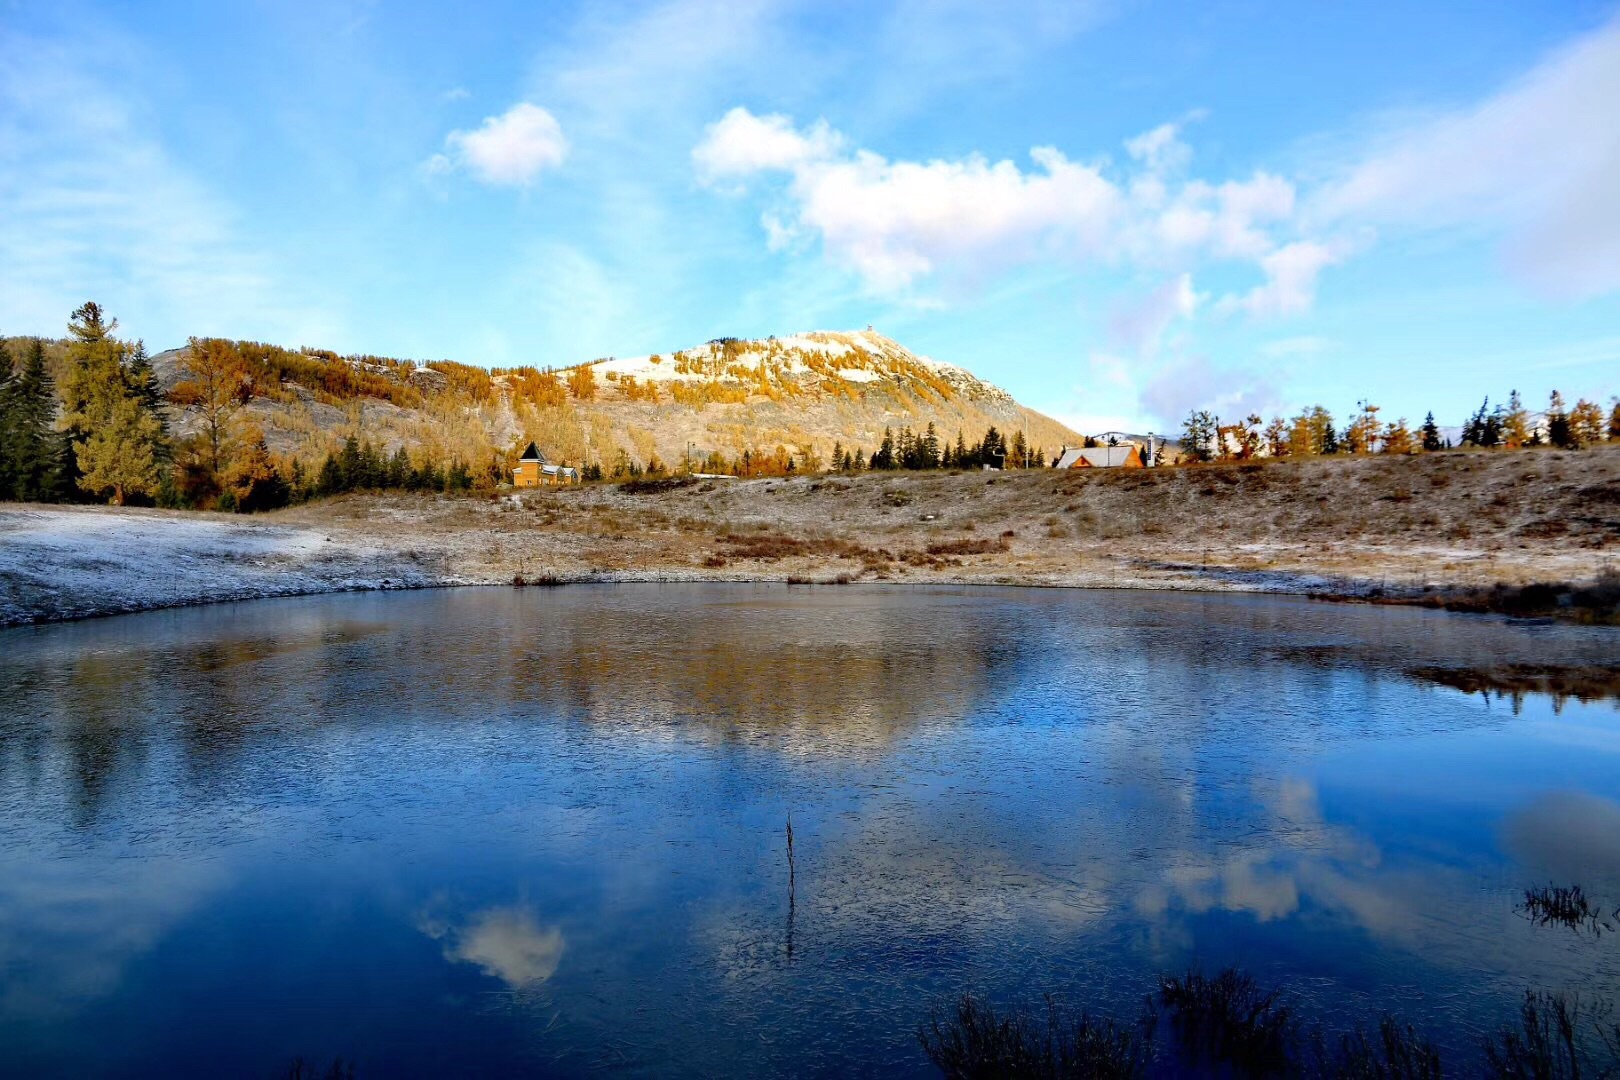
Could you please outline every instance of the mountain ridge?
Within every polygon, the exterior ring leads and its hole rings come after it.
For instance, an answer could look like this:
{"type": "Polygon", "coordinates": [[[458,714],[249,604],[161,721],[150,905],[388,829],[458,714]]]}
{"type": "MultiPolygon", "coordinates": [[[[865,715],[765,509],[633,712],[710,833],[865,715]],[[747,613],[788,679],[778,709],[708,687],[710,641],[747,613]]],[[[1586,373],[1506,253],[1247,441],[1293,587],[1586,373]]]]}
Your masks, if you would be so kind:
{"type": "MultiPolygon", "coordinates": [[[[240,418],[263,435],[272,452],[314,461],[351,434],[391,452],[400,445],[473,462],[506,455],[532,439],[555,461],[616,467],[755,453],[781,452],[811,463],[829,461],[835,446],[872,453],[888,430],[935,428],[943,441],[961,432],[971,444],[993,426],[1009,435],[1022,430],[1030,447],[1053,452],[1083,437],[961,366],[918,354],[870,328],[856,331],[811,331],[761,338],[720,338],[665,354],[602,358],[560,368],[484,368],[444,361],[422,363],[369,356],[340,357],[325,350],[288,350],[246,342],[231,343],[253,368],[259,392],[240,418]]],[[[152,357],[160,383],[170,391],[189,374],[190,345],[152,357]]],[[[177,435],[195,435],[201,421],[195,410],[175,406],[170,420],[177,435]]]]}

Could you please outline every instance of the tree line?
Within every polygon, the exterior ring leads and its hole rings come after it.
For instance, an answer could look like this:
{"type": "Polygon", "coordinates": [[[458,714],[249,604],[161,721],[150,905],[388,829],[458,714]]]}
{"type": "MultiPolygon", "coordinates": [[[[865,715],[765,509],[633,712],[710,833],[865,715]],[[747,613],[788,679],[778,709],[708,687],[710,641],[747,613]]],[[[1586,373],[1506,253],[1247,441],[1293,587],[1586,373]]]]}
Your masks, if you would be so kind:
{"type": "Polygon", "coordinates": [[[904,426],[898,434],[887,426],[878,447],[869,456],[861,446],[847,446],[836,440],[826,459],[812,445],[800,446],[795,452],[780,444],[772,449],[748,448],[731,455],[719,450],[709,450],[674,470],[652,454],[644,466],[621,450],[609,465],[591,464],[582,469],[582,479],[619,481],[664,476],[680,471],[745,478],[782,476],[804,473],[947,469],[976,469],[986,465],[998,468],[1041,468],[1047,463],[1044,450],[1030,447],[1022,430],[1009,439],[992,425],[976,443],[967,443],[963,432],[958,431],[954,444],[940,437],[932,421],[921,433],[904,426]]]}
{"type": "MultiPolygon", "coordinates": [[[[1240,423],[1224,424],[1210,410],[1192,410],[1183,422],[1180,455],[1182,461],[1242,460],[1258,456],[1287,457],[1377,453],[1403,455],[1452,449],[1453,441],[1443,436],[1431,410],[1415,431],[1404,417],[1386,423],[1379,419],[1380,406],[1362,401],[1343,428],[1337,427],[1332,412],[1317,404],[1287,420],[1275,416],[1267,423],[1257,414],[1250,414],[1240,423]]],[[[1620,398],[1615,398],[1607,416],[1600,405],[1582,397],[1571,407],[1557,390],[1551,391],[1547,409],[1538,424],[1515,389],[1505,402],[1492,407],[1488,397],[1462,426],[1456,446],[1514,449],[1546,445],[1575,450],[1600,443],[1620,441],[1620,398]]]]}
{"type": "MultiPolygon", "coordinates": [[[[58,386],[51,376],[42,340],[25,343],[19,363],[0,341],[0,499],[61,502],[91,500],[187,508],[247,511],[273,509],[296,501],[357,490],[463,491],[474,485],[474,471],[466,462],[399,450],[391,457],[352,436],[313,472],[292,456],[272,453],[261,429],[242,421],[241,411],[267,390],[264,358],[222,340],[191,338],[185,378],[164,395],[143,342],[122,340],[114,334],[119,324],[91,301],[70,316],[66,363],[58,386]],[[197,419],[197,432],[180,438],[171,431],[165,407],[169,402],[189,410],[197,419]]],[[[506,462],[492,459],[486,471],[498,480],[503,476],[506,462]]]]}

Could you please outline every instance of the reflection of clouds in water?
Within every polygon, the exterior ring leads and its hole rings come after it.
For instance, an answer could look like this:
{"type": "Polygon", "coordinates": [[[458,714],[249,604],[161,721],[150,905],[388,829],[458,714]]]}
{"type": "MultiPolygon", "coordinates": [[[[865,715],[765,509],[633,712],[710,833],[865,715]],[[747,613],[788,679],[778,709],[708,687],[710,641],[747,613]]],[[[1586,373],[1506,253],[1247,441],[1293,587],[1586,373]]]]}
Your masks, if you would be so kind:
{"type": "Polygon", "coordinates": [[[218,887],[220,873],[192,862],[123,860],[93,870],[78,861],[43,860],[31,863],[11,863],[0,876],[0,996],[0,1018],[43,1018],[71,1013],[94,999],[117,992],[129,964],[156,947],[168,931],[218,887]]]}
{"type": "Polygon", "coordinates": [[[547,981],[557,971],[564,948],[563,934],[558,926],[541,927],[534,910],[523,904],[488,907],[473,913],[459,923],[440,914],[426,913],[419,919],[418,927],[428,936],[443,942],[443,954],[448,961],[474,964],[485,974],[498,978],[515,990],[534,988],[547,981]]]}
{"type": "Polygon", "coordinates": [[[1524,807],[1508,815],[1501,831],[1506,848],[1517,858],[1540,873],[1592,886],[1591,874],[1610,881],[1620,879],[1620,802],[1584,793],[1565,791],[1545,793],[1524,807]]]}
{"type": "Polygon", "coordinates": [[[1317,908],[1345,917],[1375,937],[1420,945],[1427,912],[1446,889],[1431,869],[1422,876],[1382,871],[1382,855],[1376,845],[1347,828],[1324,822],[1314,784],[1292,778],[1274,784],[1257,786],[1256,793],[1269,812],[1267,826],[1255,841],[1218,856],[1205,849],[1171,853],[1160,880],[1146,884],[1135,897],[1134,908],[1143,915],[1158,919],[1174,909],[1197,915],[1216,910],[1249,914],[1261,923],[1296,916],[1306,900],[1317,908]]]}

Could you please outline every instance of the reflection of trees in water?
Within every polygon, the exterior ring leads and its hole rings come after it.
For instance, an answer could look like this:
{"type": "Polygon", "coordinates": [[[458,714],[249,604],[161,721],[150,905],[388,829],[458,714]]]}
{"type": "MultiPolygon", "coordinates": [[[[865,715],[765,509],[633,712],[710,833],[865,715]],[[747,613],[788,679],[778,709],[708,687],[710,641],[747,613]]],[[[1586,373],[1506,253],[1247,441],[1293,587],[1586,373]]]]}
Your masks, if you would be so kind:
{"type": "Polygon", "coordinates": [[[985,628],[972,621],[951,622],[907,616],[870,597],[864,602],[804,610],[792,603],[617,606],[566,605],[565,610],[522,612],[553,616],[510,642],[504,654],[505,668],[487,692],[492,704],[548,706],[614,730],[656,738],[678,733],[724,742],[765,742],[787,753],[869,753],[932,720],[961,720],[987,692],[1015,654],[996,645],[985,628]]]}
{"type": "Polygon", "coordinates": [[[1466,693],[1511,700],[1514,714],[1518,714],[1527,695],[1541,695],[1551,698],[1555,711],[1560,711],[1570,698],[1582,702],[1613,701],[1620,709],[1620,665],[1530,665],[1506,663],[1482,667],[1426,666],[1410,669],[1406,674],[1415,679],[1453,688],[1466,693]]]}

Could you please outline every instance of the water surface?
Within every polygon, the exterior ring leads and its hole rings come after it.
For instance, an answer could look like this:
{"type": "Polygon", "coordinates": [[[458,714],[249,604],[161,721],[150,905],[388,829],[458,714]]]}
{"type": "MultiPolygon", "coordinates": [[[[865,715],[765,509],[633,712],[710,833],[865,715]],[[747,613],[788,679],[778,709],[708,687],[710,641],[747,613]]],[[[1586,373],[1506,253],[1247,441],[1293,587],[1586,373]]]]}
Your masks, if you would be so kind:
{"type": "Polygon", "coordinates": [[[0,1072],[9,1075],[274,1075],[296,1056],[355,1060],[362,1076],[611,1071],[653,1074],[926,1072],[914,1033],[934,1003],[966,989],[1031,1004],[1044,992],[1129,1014],[1160,971],[1237,964],[1300,995],[1310,1016],[1339,1022],[1393,1007],[1428,1029],[1460,1063],[1528,988],[1620,993],[1620,945],[1515,914],[1527,885],[1578,883],[1597,899],[1620,905],[1620,716],[1611,702],[1473,696],[1416,673],[1435,668],[1615,664],[1615,631],[1252,596],[928,588],[651,585],[336,596],[218,606],[0,633],[0,1072]],[[796,840],[791,885],[784,830],[790,815],[796,840]]]}

